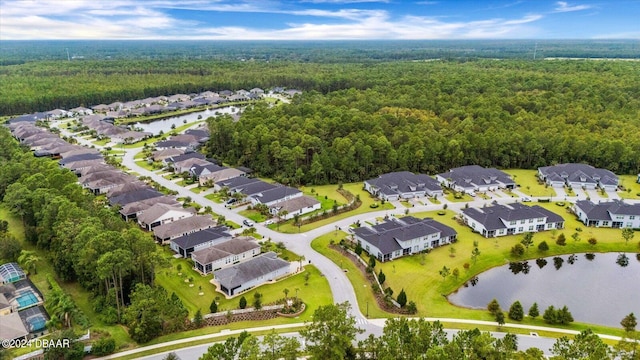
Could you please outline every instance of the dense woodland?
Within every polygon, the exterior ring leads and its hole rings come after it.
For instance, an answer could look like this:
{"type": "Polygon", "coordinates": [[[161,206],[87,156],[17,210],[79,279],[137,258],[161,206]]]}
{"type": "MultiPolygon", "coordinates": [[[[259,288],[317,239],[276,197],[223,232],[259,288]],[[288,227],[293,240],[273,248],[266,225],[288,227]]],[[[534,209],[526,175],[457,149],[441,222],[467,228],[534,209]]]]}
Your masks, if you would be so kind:
{"type": "Polygon", "coordinates": [[[469,62],[392,63],[376,65],[350,66],[348,75],[333,74],[339,78],[344,76],[347,88],[330,92],[308,91],[289,105],[270,108],[260,105],[244,113],[241,121],[235,123],[229,118],[210,119],[209,126],[212,132],[209,155],[220,158],[229,163],[251,167],[264,176],[276,178],[286,183],[332,183],[362,180],[390,171],[407,170],[431,174],[467,164],[508,168],[530,168],[564,162],[584,162],[620,173],[638,173],[640,166],[640,64],[624,62],[599,62],[577,61],[559,62],[491,61],[469,62]]]}
{"type": "MultiPolygon", "coordinates": [[[[47,158],[37,158],[27,149],[22,149],[12,137],[5,127],[0,127],[0,197],[7,208],[23,220],[26,240],[44,249],[59,279],[68,282],[77,282],[94,295],[93,303],[102,320],[109,324],[122,323],[128,325],[132,339],[143,343],[160,334],[183,329],[188,311],[174,294],[169,295],[165,290],[154,286],[154,275],[156,267],[165,265],[166,261],[151,237],[136,226],[123,221],[116,210],[105,205],[104,199],[97,198],[85,191],[77,182],[77,176],[69,171],[58,166],[57,162],[47,158]]],[[[62,327],[74,324],[69,322],[55,324],[62,327]]],[[[49,296],[46,304],[51,311],[50,301],[53,297],[49,296]]]]}

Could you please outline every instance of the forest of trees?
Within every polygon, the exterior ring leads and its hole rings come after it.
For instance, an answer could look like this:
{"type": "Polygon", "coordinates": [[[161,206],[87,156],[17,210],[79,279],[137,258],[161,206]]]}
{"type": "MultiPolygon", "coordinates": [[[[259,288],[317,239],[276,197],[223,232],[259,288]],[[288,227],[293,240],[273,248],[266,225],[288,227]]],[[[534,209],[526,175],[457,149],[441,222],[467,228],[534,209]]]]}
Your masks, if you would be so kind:
{"type": "MultiPolygon", "coordinates": [[[[77,282],[93,294],[92,302],[101,319],[108,324],[123,323],[129,327],[131,337],[136,341],[145,342],[158,335],[183,329],[188,315],[186,308],[177,297],[154,285],[155,267],[167,265],[167,261],[151,237],[134,224],[124,222],[117,211],[83,189],[77,182],[77,176],[48,158],[37,158],[27,149],[21,148],[5,127],[0,127],[0,187],[0,197],[7,208],[23,221],[26,240],[44,250],[59,279],[66,282],[77,282]]],[[[72,324],[58,324],[65,327],[72,324]]]]}
{"type": "Polygon", "coordinates": [[[346,89],[327,92],[307,91],[290,105],[270,108],[260,104],[244,112],[241,122],[234,122],[229,118],[209,119],[211,138],[207,154],[231,164],[248,166],[264,176],[273,177],[285,183],[319,184],[357,181],[373,177],[388,171],[407,170],[432,174],[468,164],[506,168],[531,168],[565,162],[583,162],[619,173],[637,173],[640,168],[640,99],[636,96],[640,91],[640,72],[636,63],[610,62],[556,62],[477,61],[471,62],[394,63],[350,68],[346,89]]]}

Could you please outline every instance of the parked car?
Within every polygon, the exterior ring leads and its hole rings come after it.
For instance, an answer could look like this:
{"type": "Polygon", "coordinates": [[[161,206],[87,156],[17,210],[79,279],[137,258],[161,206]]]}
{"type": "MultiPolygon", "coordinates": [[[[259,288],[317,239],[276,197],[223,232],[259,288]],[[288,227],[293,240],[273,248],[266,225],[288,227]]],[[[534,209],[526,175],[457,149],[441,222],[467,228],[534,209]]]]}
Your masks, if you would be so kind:
{"type": "Polygon", "coordinates": [[[234,203],[238,200],[235,198],[229,198],[226,202],[227,205],[229,205],[234,203]]]}
{"type": "Polygon", "coordinates": [[[246,219],[244,221],[243,219],[243,224],[248,227],[251,227],[255,224],[251,221],[246,219]]]}
{"type": "Polygon", "coordinates": [[[264,223],[264,225],[270,225],[275,223],[276,222],[272,219],[268,219],[270,220],[266,220],[264,223]]]}
{"type": "Polygon", "coordinates": [[[532,201],[531,198],[527,197],[523,197],[522,200],[522,202],[530,202],[532,201]]]}

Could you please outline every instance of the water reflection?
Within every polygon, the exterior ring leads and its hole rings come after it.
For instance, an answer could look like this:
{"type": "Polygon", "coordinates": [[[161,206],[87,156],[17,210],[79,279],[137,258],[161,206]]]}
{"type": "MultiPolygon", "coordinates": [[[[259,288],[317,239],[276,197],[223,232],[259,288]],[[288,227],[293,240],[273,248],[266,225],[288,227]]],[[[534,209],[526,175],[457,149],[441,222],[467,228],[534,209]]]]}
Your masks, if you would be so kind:
{"type": "Polygon", "coordinates": [[[565,260],[560,257],[554,257],[553,260],[555,269],[558,270],[561,268],[565,260]]]}
{"type": "Polygon", "coordinates": [[[528,262],[527,261],[523,261],[521,262],[512,262],[509,264],[509,268],[513,274],[517,274],[521,272],[524,274],[528,274],[530,270],[530,266],[528,262]]]}
{"type": "Polygon", "coordinates": [[[619,266],[623,267],[627,267],[629,264],[629,259],[626,255],[626,254],[623,253],[618,255],[616,262],[619,266]]]}
{"type": "Polygon", "coordinates": [[[621,319],[631,312],[640,313],[640,262],[631,260],[633,255],[640,259],[640,254],[626,254],[612,253],[591,254],[575,254],[544,258],[534,260],[537,266],[533,266],[532,260],[511,263],[485,272],[472,279],[455,293],[447,296],[451,302],[461,306],[482,309],[494,298],[506,307],[518,300],[528,309],[535,301],[542,310],[551,305],[565,305],[570,309],[576,321],[618,327],[621,319]],[[579,262],[581,255],[588,260],[579,262]],[[572,262],[572,266],[562,266],[572,262]],[[619,263],[626,264],[623,268],[619,263]]]}

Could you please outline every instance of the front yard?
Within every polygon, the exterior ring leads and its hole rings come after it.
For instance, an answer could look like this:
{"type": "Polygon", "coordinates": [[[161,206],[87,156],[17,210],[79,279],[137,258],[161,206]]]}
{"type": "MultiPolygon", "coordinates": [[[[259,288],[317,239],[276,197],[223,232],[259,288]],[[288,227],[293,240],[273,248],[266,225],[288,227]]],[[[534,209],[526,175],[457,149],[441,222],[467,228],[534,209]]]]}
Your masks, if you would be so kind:
{"type": "Polygon", "coordinates": [[[556,196],[555,190],[551,187],[548,187],[540,183],[537,176],[537,170],[513,169],[502,170],[512,176],[517,186],[517,190],[529,196],[536,197],[552,197],[556,196]]]}

